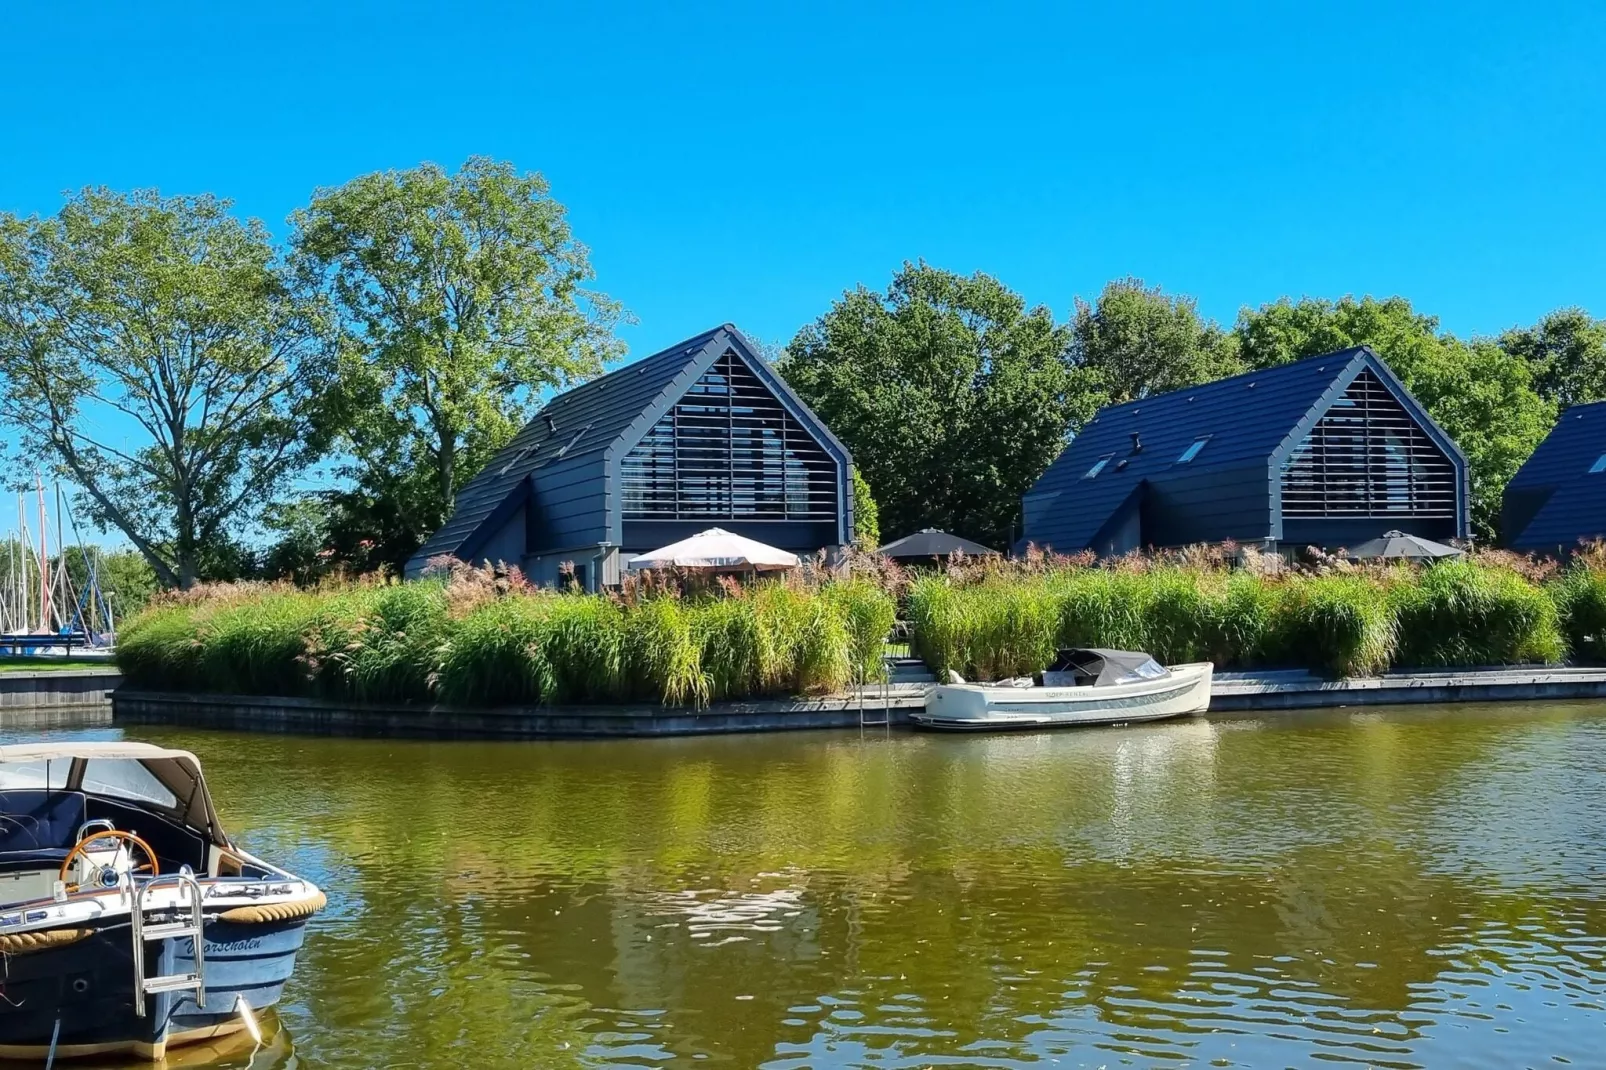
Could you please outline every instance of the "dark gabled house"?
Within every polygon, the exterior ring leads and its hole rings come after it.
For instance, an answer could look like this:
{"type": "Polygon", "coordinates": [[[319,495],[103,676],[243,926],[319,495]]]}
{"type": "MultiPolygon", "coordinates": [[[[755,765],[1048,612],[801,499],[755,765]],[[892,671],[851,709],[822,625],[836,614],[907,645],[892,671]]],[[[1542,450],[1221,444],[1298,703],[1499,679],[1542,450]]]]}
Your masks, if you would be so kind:
{"type": "Polygon", "coordinates": [[[1574,406],[1564,412],[1555,427],[1508,483],[1503,495],[1502,528],[1505,543],[1511,548],[1530,552],[1566,554],[1584,542],[1606,538],[1606,401],[1574,406]]]}
{"type": "Polygon", "coordinates": [[[1465,457],[1372,350],[1358,347],[1103,409],[1076,437],[1023,498],[1025,543],[1069,553],[1089,549],[1106,556],[1137,549],[1232,541],[1266,547],[1350,546],[1397,528],[1434,540],[1467,537],[1469,489],[1465,457]]]}
{"type": "Polygon", "coordinates": [[[458,495],[453,514],[407,563],[407,575],[418,575],[431,558],[447,555],[469,562],[517,564],[534,583],[556,584],[566,563],[587,589],[618,582],[623,560],[715,526],[803,555],[845,546],[852,535],[851,456],[734,326],[724,325],[556,396],[458,495]]]}

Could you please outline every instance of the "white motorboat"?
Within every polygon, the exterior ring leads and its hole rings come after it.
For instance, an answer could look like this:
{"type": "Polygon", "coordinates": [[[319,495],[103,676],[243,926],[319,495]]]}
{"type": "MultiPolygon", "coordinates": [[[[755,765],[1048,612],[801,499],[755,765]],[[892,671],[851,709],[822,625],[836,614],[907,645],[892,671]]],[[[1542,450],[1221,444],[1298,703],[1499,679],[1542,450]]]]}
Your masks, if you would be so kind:
{"type": "Polygon", "coordinates": [[[1120,724],[1187,716],[1208,711],[1214,664],[1207,662],[1164,667],[1146,653],[1100,649],[1070,649],[1060,651],[1054,664],[1037,677],[993,683],[969,683],[958,680],[936,686],[927,696],[924,711],[910,715],[918,727],[951,730],[983,730],[1120,724]]]}
{"type": "Polygon", "coordinates": [[[40,1061],[119,1054],[160,1062],[171,1048],[243,1031],[259,1039],[255,1013],[278,1002],[291,975],[309,918],[325,905],[325,895],[310,882],[247,853],[224,834],[195,755],[133,741],[0,746],[0,965],[4,967],[0,1006],[0,1059],[40,1061]]]}

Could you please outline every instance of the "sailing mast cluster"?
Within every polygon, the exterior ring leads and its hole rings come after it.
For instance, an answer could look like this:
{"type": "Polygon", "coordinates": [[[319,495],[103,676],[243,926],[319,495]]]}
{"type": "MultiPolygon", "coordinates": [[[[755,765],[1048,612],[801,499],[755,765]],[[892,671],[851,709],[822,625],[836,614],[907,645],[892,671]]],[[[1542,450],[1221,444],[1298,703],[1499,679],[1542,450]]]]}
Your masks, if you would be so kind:
{"type": "Polygon", "coordinates": [[[75,518],[64,504],[59,483],[55,487],[55,520],[54,545],[44,482],[36,472],[36,529],[27,493],[17,493],[16,533],[0,545],[0,653],[65,653],[76,647],[105,648],[115,643],[114,609],[102,591],[99,576],[99,555],[88,551],[80,538],[75,518]],[[71,530],[74,546],[69,548],[63,526],[64,517],[71,530]],[[72,563],[82,563],[75,581],[72,563]]]}

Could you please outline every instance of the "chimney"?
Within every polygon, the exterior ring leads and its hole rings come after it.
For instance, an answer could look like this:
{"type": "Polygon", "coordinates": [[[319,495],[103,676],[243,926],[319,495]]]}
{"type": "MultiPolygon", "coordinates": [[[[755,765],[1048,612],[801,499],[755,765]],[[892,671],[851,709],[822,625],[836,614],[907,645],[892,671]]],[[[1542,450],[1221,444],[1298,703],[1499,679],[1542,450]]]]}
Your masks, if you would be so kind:
{"type": "Polygon", "coordinates": [[[549,434],[555,434],[557,430],[554,418],[549,412],[543,412],[542,416],[546,423],[548,428],[549,434]]]}
{"type": "Polygon", "coordinates": [[[1131,432],[1132,448],[1132,453],[1138,453],[1142,451],[1142,442],[1138,431],[1131,432]]]}

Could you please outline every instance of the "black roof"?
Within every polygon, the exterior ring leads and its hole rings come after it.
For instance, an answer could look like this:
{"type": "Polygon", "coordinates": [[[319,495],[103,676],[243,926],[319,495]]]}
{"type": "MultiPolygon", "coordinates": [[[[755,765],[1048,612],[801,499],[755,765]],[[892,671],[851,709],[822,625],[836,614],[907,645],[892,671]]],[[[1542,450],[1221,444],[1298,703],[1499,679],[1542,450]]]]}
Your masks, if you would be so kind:
{"type": "Polygon", "coordinates": [[[1466,464],[1457,446],[1431,419],[1372,349],[1363,345],[1105,408],[1079,432],[1025,496],[1028,503],[1041,496],[1058,496],[1027,529],[1024,540],[1068,551],[1093,545],[1101,530],[1150,481],[1264,464],[1291,451],[1362,370],[1370,368],[1463,472],[1466,464]],[[1187,447],[1201,439],[1207,440],[1189,462],[1179,461],[1187,447]],[[1094,478],[1083,478],[1105,456],[1111,458],[1094,478]]]}
{"type": "Polygon", "coordinates": [[[997,555],[997,551],[983,545],[937,529],[925,529],[882,546],[876,551],[882,555],[894,558],[943,557],[956,553],[974,556],[997,555]]]}
{"type": "Polygon", "coordinates": [[[1514,548],[1545,549],[1575,546],[1581,540],[1606,537],[1606,472],[1591,474],[1590,469],[1606,452],[1606,400],[1568,408],[1554,428],[1508,483],[1504,495],[1505,541],[1514,548]]]}
{"type": "Polygon", "coordinates": [[[732,323],[728,323],[680,342],[556,396],[458,493],[451,517],[409,560],[409,571],[437,555],[471,556],[481,540],[523,500],[544,469],[560,460],[566,463],[591,454],[628,450],[725,350],[734,348],[751,368],[844,465],[852,463],[848,453],[732,323]]]}

